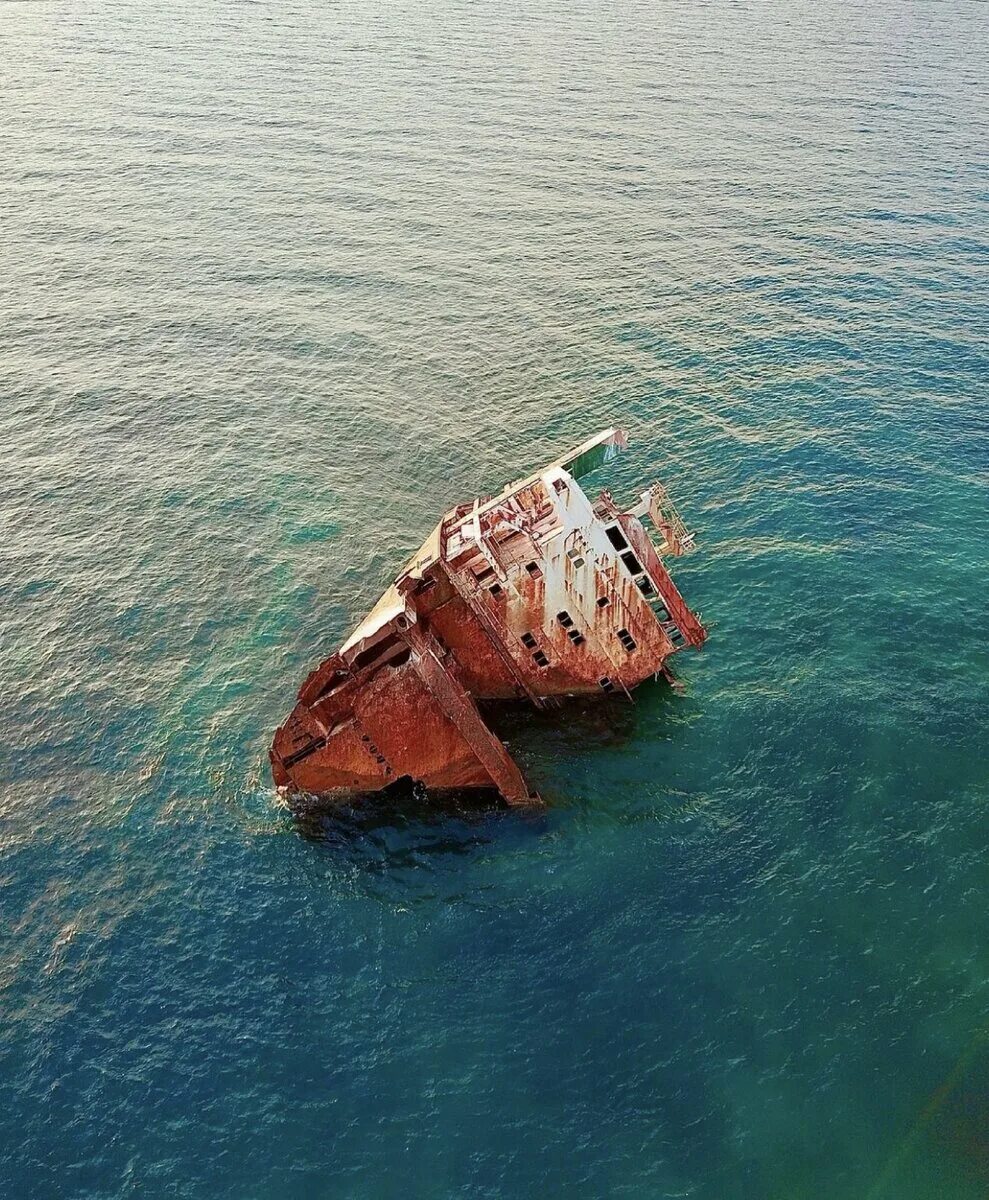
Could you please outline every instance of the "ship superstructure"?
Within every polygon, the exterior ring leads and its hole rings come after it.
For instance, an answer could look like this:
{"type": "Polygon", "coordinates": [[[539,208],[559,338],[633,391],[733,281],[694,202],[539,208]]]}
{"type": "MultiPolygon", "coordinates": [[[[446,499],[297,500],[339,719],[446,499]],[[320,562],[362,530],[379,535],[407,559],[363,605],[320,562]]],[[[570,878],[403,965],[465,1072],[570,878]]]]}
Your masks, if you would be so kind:
{"type": "Polygon", "coordinates": [[[518,766],[486,723],[475,701],[522,699],[542,708],[567,696],[631,692],[639,683],[664,671],[668,658],[686,646],[701,648],[707,631],[682,597],[662,561],[692,548],[692,539],[664,488],[655,484],[626,512],[604,491],[591,501],[577,480],[627,447],[626,434],[611,428],[493,498],[459,506],[443,518],[414,557],[346,641],[306,679],[289,719],[276,733],[271,753],[274,780],[282,788],[317,794],[371,792],[407,778],[433,789],[495,788],[510,805],[534,800],[518,766]],[[656,533],[655,542],[642,523],[647,515],[656,533]]]}

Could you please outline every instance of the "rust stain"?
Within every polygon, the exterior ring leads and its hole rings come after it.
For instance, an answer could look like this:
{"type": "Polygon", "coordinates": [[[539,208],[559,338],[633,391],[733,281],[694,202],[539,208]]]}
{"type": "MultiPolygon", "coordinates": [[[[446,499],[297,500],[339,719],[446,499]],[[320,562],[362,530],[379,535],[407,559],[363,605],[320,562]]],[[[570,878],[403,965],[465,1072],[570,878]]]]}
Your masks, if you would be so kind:
{"type": "Polygon", "coordinates": [[[406,776],[431,788],[496,788],[511,805],[535,800],[506,748],[486,725],[474,701],[523,698],[540,707],[566,696],[632,691],[641,681],[665,671],[667,658],[686,646],[702,647],[707,631],[678,591],[661,558],[691,550],[693,541],[663,486],[655,484],[626,512],[606,490],[592,502],[579,485],[579,477],[627,446],[626,434],[612,428],[494,498],[460,505],[445,516],[352,635],[304,681],[291,715],[276,733],[270,755],[275,784],[286,791],[337,794],[378,790],[406,776]],[[660,538],[655,545],[640,518],[648,515],[660,538]]]}

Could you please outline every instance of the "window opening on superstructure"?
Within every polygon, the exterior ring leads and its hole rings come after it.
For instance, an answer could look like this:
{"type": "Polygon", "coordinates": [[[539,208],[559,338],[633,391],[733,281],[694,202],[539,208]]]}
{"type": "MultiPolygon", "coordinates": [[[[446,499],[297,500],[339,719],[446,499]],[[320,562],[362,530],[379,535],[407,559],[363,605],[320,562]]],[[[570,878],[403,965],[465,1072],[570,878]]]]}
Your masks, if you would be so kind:
{"type": "Polygon", "coordinates": [[[576,628],[572,628],[567,631],[567,635],[574,645],[578,646],[583,644],[585,640],[584,636],[576,628]]]}
{"type": "Polygon", "coordinates": [[[557,614],[557,622],[566,629],[571,628],[574,623],[572,618],[567,611],[563,610],[557,614]]]}
{"type": "Polygon", "coordinates": [[[621,559],[632,575],[637,575],[641,573],[643,569],[636,556],[630,549],[621,554],[621,559]]]}
{"type": "Polygon", "coordinates": [[[395,632],[386,636],[376,643],[361,651],[355,658],[352,665],[353,670],[359,670],[369,665],[384,655],[399,643],[399,637],[395,632]]]}
{"type": "Polygon", "coordinates": [[[537,562],[532,561],[525,564],[525,568],[529,575],[534,578],[538,578],[542,576],[542,571],[537,562]]]}
{"type": "Polygon", "coordinates": [[[537,644],[536,640],[532,633],[527,631],[521,635],[520,639],[523,645],[530,649],[534,649],[537,644]]]}
{"type": "Polygon", "coordinates": [[[636,580],[636,582],[641,592],[646,596],[654,596],[655,590],[651,582],[644,574],[642,577],[636,580]]]}
{"type": "Polygon", "coordinates": [[[608,606],[610,602],[609,597],[605,595],[598,597],[596,603],[598,608],[604,608],[608,606]]]}
{"type": "Polygon", "coordinates": [[[627,629],[623,628],[617,631],[617,636],[622,643],[627,652],[631,652],[635,650],[637,644],[632,636],[627,629]]]}
{"type": "Polygon", "coordinates": [[[537,665],[543,668],[549,666],[549,661],[545,653],[541,650],[537,650],[533,655],[533,658],[537,665]]]}
{"type": "Polygon", "coordinates": [[[610,692],[614,690],[614,683],[607,677],[602,677],[599,681],[599,685],[602,690],[606,692],[610,692]]]}
{"type": "Polygon", "coordinates": [[[628,548],[628,543],[618,526],[610,526],[606,531],[608,537],[613,546],[620,551],[628,548]]]}
{"type": "Polygon", "coordinates": [[[312,703],[315,704],[324,699],[340,688],[347,681],[349,677],[347,673],[342,671],[335,671],[323,687],[314,698],[312,703]]]}
{"type": "Polygon", "coordinates": [[[497,597],[501,595],[503,591],[502,586],[496,582],[489,587],[489,591],[492,596],[497,597]]]}

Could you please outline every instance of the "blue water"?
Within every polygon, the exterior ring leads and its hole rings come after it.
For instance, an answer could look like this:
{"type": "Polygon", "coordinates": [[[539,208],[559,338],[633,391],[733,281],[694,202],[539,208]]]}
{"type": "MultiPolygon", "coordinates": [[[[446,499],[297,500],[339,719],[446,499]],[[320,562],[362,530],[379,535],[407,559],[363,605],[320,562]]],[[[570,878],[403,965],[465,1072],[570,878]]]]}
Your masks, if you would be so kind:
{"type": "Polygon", "coordinates": [[[973,1200],[989,1193],[989,982],[986,731],[989,654],[989,358],[989,9],[978,3],[659,3],[150,5],[5,3],[0,18],[0,381],[0,1196],[14,1198],[682,1198],[697,1200],[973,1200]],[[269,788],[265,750],[302,677],[349,629],[446,507],[504,483],[612,422],[628,427],[634,448],[607,482],[621,499],[660,476],[698,532],[699,552],[674,564],[679,585],[713,628],[705,650],[677,660],[686,693],[645,687],[634,706],[600,703],[549,716],[507,712],[500,728],[548,805],[543,813],[366,809],[297,823],[269,788]]]}

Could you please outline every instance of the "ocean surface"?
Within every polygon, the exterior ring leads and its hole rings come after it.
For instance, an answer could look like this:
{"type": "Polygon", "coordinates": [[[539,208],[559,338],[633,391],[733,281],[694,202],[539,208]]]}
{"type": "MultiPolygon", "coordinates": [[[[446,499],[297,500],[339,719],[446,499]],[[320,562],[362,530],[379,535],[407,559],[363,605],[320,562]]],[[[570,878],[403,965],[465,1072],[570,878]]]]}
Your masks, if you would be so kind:
{"type": "Polygon", "coordinates": [[[0,31],[0,1190],[3,1200],[447,1200],[680,1200],[979,1200],[989,1194],[989,698],[989,8],[979,3],[405,3],[138,4],[3,3],[0,31]],[[271,789],[265,752],[302,679],[361,616],[445,508],[500,486],[611,423],[629,429],[632,451],[599,479],[622,500],[661,477],[698,533],[698,552],[671,565],[685,596],[713,628],[705,650],[675,660],[685,691],[644,687],[633,704],[582,704],[549,716],[506,712],[499,727],[547,803],[544,812],[372,805],[296,820],[271,789]]]}

